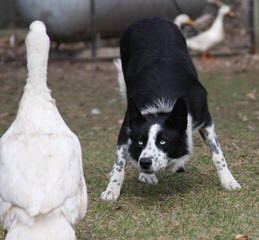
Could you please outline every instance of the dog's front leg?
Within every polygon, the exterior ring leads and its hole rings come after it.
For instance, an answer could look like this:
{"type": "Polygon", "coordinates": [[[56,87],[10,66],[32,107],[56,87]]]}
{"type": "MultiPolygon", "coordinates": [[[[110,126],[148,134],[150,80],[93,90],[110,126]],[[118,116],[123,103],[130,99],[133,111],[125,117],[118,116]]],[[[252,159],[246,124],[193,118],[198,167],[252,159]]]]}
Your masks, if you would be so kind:
{"type": "Polygon", "coordinates": [[[217,171],[221,184],[225,189],[230,190],[236,190],[241,189],[241,187],[237,181],[235,180],[230,171],[228,168],[227,164],[216,135],[215,130],[213,122],[211,125],[204,127],[201,129],[199,131],[206,144],[207,144],[212,154],[212,157],[213,163],[217,171]]]}
{"type": "Polygon", "coordinates": [[[113,201],[117,200],[120,195],[121,188],[124,180],[126,162],[127,162],[128,149],[128,145],[124,144],[126,145],[118,145],[117,147],[116,156],[116,160],[113,166],[112,170],[110,174],[110,178],[109,183],[105,191],[101,193],[101,198],[102,200],[113,201]]]}
{"type": "Polygon", "coordinates": [[[129,142],[128,131],[128,124],[127,115],[125,115],[124,121],[121,128],[118,139],[117,147],[116,152],[116,160],[110,173],[110,179],[107,187],[105,191],[101,194],[100,198],[103,200],[112,201],[114,201],[118,199],[120,195],[121,188],[123,184],[125,172],[125,169],[128,157],[128,146],[129,142]]]}

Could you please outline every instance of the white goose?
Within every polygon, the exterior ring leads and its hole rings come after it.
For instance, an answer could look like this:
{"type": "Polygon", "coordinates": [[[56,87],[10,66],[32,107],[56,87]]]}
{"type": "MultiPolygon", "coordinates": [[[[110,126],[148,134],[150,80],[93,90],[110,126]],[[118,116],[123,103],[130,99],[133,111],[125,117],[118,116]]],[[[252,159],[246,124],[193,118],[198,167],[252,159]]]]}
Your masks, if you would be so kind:
{"type": "Polygon", "coordinates": [[[30,30],[26,38],[28,76],[24,91],[15,120],[9,128],[0,139],[0,220],[3,227],[7,232],[6,240],[75,240],[76,238],[72,225],[85,216],[87,205],[87,194],[82,165],[82,157],[80,143],[77,137],[68,127],[62,118],[58,110],[47,86],[47,67],[49,47],[50,43],[45,26],[41,21],[35,21],[30,26],[30,30]]]}
{"type": "Polygon", "coordinates": [[[234,15],[229,6],[225,5],[224,5],[219,8],[217,16],[212,25],[208,30],[201,33],[193,37],[187,39],[186,42],[188,47],[193,50],[202,52],[204,61],[205,60],[210,60],[209,54],[209,50],[216,46],[217,45],[224,40],[224,28],[223,24],[224,16],[227,15],[232,16],[234,15]]]}

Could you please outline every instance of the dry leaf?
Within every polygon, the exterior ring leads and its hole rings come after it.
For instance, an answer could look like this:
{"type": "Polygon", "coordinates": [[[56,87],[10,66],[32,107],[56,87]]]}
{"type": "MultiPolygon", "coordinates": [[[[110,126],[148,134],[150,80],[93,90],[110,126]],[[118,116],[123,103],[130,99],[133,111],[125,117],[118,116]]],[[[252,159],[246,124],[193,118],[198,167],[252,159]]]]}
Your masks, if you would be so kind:
{"type": "Polygon", "coordinates": [[[248,235],[243,234],[239,234],[235,236],[234,240],[247,240],[248,239],[248,235]]]}
{"type": "Polygon", "coordinates": [[[251,93],[247,93],[246,96],[248,98],[251,100],[256,100],[256,97],[254,92],[249,92],[251,93]]]}
{"type": "Polygon", "coordinates": [[[248,120],[248,117],[247,116],[242,114],[243,113],[238,113],[238,117],[243,121],[244,121],[244,122],[248,120]]]}

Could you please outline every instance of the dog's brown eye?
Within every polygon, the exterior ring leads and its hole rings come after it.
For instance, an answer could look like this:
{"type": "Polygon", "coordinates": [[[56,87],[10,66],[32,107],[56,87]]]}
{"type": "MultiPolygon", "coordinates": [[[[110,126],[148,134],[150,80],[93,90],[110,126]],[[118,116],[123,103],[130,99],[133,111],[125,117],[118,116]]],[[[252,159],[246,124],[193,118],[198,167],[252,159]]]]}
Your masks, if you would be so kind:
{"type": "Polygon", "coordinates": [[[138,145],[142,146],[144,143],[142,140],[138,140],[138,145]]]}

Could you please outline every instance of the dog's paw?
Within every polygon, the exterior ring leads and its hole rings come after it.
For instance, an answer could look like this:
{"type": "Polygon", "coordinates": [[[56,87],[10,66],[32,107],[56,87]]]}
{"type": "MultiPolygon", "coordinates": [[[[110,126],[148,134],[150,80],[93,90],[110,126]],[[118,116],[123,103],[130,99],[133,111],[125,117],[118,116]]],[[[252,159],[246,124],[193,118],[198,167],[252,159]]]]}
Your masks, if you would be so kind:
{"type": "Polygon", "coordinates": [[[140,174],[138,178],[139,181],[150,184],[157,184],[159,181],[155,174],[151,174],[141,173],[140,174]]]}
{"type": "Polygon", "coordinates": [[[107,201],[115,201],[119,198],[120,194],[120,193],[121,192],[117,191],[106,189],[105,191],[101,193],[100,198],[101,199],[107,201]]]}
{"type": "Polygon", "coordinates": [[[240,190],[241,188],[240,184],[234,179],[233,179],[230,181],[222,183],[222,186],[227,190],[231,190],[229,191],[234,190],[240,190]]]}

